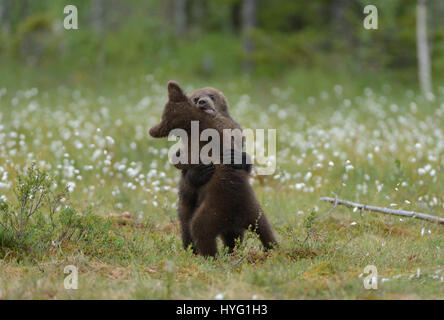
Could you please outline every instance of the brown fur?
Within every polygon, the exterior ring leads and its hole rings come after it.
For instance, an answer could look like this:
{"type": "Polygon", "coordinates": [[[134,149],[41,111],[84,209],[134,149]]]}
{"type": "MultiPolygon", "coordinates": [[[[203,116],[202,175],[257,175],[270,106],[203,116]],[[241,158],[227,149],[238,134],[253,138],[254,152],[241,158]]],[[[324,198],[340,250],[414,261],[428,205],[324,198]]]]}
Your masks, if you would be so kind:
{"type": "MultiPolygon", "coordinates": [[[[198,253],[207,256],[214,256],[217,252],[216,238],[220,235],[225,243],[230,249],[234,248],[236,239],[242,237],[245,230],[251,226],[257,232],[264,247],[268,249],[277,244],[270,225],[254,194],[253,190],[248,181],[248,172],[234,169],[228,165],[220,164],[215,164],[215,171],[209,182],[199,188],[198,194],[188,193],[187,186],[183,184],[185,180],[181,179],[179,201],[179,216],[181,224],[182,237],[185,247],[192,243],[198,253]]],[[[217,96],[215,104],[210,104],[203,109],[198,108],[192,103],[193,95],[187,97],[176,82],[168,82],[169,100],[166,105],[163,113],[161,123],[151,128],[150,135],[157,138],[166,137],[171,130],[179,128],[191,133],[191,121],[195,120],[199,121],[200,131],[209,128],[217,129],[222,138],[222,129],[227,128],[235,129],[240,127],[229,115],[226,100],[222,94],[217,96]],[[219,109],[218,112],[211,112],[210,108],[219,109]]],[[[239,146],[223,146],[223,141],[221,143],[222,150],[232,147],[239,148],[239,146]]],[[[178,166],[184,170],[189,169],[191,165],[178,166]]],[[[213,92],[211,88],[204,88],[210,92],[213,92]]],[[[201,142],[201,147],[207,142],[201,142]]]]}
{"type": "MultiPolygon", "coordinates": [[[[199,200],[199,192],[201,192],[201,186],[196,186],[190,183],[188,179],[190,175],[203,177],[203,181],[208,181],[207,177],[211,178],[215,169],[214,166],[210,168],[206,167],[196,170],[196,165],[184,165],[179,163],[174,166],[181,170],[181,177],[179,182],[178,211],[181,223],[181,231],[183,246],[186,250],[191,245],[193,252],[197,253],[196,247],[193,243],[189,224],[194,213],[202,200],[201,196],[199,200]]],[[[218,113],[221,116],[226,118],[226,123],[230,124],[230,128],[234,128],[242,130],[241,126],[234,121],[229,114],[227,101],[224,95],[216,89],[207,87],[195,91],[188,96],[189,101],[197,108],[200,108],[210,114],[218,113]],[[197,102],[203,99],[208,103],[203,107],[197,102]]],[[[224,241],[226,245],[232,249],[235,245],[229,241],[224,241]]],[[[188,142],[188,150],[191,150],[191,139],[188,142]]],[[[246,171],[249,172],[248,168],[246,171]]]]}

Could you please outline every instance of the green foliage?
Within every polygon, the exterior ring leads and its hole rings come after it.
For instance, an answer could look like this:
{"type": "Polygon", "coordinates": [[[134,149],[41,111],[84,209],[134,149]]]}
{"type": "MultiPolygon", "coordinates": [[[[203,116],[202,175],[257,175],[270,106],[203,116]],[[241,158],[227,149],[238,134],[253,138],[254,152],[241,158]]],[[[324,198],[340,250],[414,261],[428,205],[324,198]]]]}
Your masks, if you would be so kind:
{"type": "Polygon", "coordinates": [[[35,32],[40,31],[46,31],[51,30],[53,22],[50,15],[46,14],[35,14],[28,17],[22,22],[18,25],[18,33],[23,34],[35,32]]]}
{"type": "MultiPolygon", "coordinates": [[[[11,200],[1,203],[1,214],[19,212],[20,199],[30,199],[31,194],[46,190],[53,201],[60,195],[65,201],[59,200],[51,223],[51,206],[45,201],[31,218],[25,242],[0,227],[0,287],[5,298],[48,299],[52,298],[115,299],[211,299],[221,292],[226,299],[279,298],[336,299],[369,298],[359,276],[367,264],[377,265],[379,276],[387,279],[373,295],[378,298],[442,298],[443,226],[418,220],[357,211],[340,206],[329,212],[333,205],[319,202],[319,197],[338,193],[341,198],[367,204],[417,211],[442,216],[443,190],[441,144],[444,94],[439,90],[434,101],[427,101],[401,82],[396,82],[379,74],[372,77],[373,84],[364,76],[352,76],[346,72],[334,74],[312,68],[307,70],[301,69],[277,80],[219,78],[211,85],[222,90],[230,102],[232,116],[246,128],[278,128],[278,167],[275,175],[267,177],[252,176],[252,185],[278,237],[280,247],[264,253],[255,233],[249,231],[230,255],[221,245],[217,259],[206,259],[183,249],[176,212],[178,171],[167,163],[167,141],[153,141],[145,131],[158,121],[166,98],[165,79],[135,75],[125,83],[117,69],[110,70],[113,79],[121,79],[99,90],[85,80],[80,88],[59,88],[56,80],[49,81],[49,89],[40,88],[35,96],[23,97],[25,90],[14,90],[12,82],[2,97],[2,151],[0,157],[3,183],[12,183],[12,188],[1,187],[0,194],[11,200]],[[63,267],[74,264],[79,270],[79,289],[74,292],[63,289],[63,267]],[[30,160],[30,153],[37,162],[32,175],[26,170],[20,177],[24,184],[14,183],[16,168],[23,168],[30,160]],[[69,196],[55,188],[50,173],[61,188],[68,181],[75,181],[76,186],[69,196]],[[418,170],[430,164],[428,174],[419,175],[418,170]],[[69,168],[79,170],[73,177],[65,175],[69,168]],[[346,170],[343,165],[349,159],[355,169],[346,170]],[[13,189],[29,196],[16,198],[13,189]],[[29,107],[31,102],[40,107],[32,111],[29,107]],[[421,278],[412,277],[419,267],[421,278]],[[115,140],[113,145],[105,140],[108,136],[115,140]],[[20,139],[26,147],[18,148],[20,139]],[[11,105],[15,97],[19,103],[11,105]]],[[[208,84],[209,80],[191,79],[177,71],[188,91],[208,84]]]]}
{"type": "Polygon", "coordinates": [[[307,234],[309,234],[313,226],[313,224],[316,218],[316,214],[315,211],[312,211],[310,214],[305,217],[304,225],[305,231],[306,229],[307,234]]]}
{"type": "MultiPolygon", "coordinates": [[[[44,217],[41,211],[41,208],[45,202],[59,201],[50,198],[50,191],[51,181],[47,174],[35,168],[33,163],[25,175],[19,175],[17,179],[17,185],[14,191],[16,198],[16,203],[10,203],[4,199],[0,205],[1,215],[1,226],[4,236],[12,238],[19,247],[30,247],[32,240],[38,240],[37,243],[41,243],[42,238],[40,234],[44,231],[39,228],[43,225],[44,217]]],[[[49,211],[49,218],[53,218],[54,210],[49,211]]]]}
{"type": "MultiPolygon", "coordinates": [[[[106,3],[103,35],[96,32],[92,22],[93,1],[84,0],[76,2],[79,12],[79,30],[68,31],[63,29],[63,3],[43,0],[26,4],[22,0],[13,3],[9,21],[11,32],[5,32],[6,28],[0,28],[0,47],[4,64],[8,65],[11,61],[20,64],[43,66],[71,76],[73,80],[80,81],[86,77],[103,76],[109,66],[127,71],[142,70],[147,73],[163,72],[169,74],[177,72],[179,65],[182,74],[207,78],[238,75],[242,70],[244,55],[242,47],[241,16],[242,0],[188,1],[186,9],[187,27],[185,34],[179,37],[174,34],[174,18],[171,13],[172,1],[121,2],[111,1],[106,3]]],[[[302,67],[321,67],[328,71],[334,68],[368,70],[380,72],[389,70],[400,72],[403,77],[416,82],[416,0],[372,1],[363,0],[345,1],[311,1],[277,0],[279,1],[257,1],[257,27],[251,32],[255,47],[252,58],[255,64],[255,74],[262,76],[280,76],[284,73],[290,73],[302,67]],[[370,31],[363,28],[363,7],[368,4],[377,5],[379,17],[379,30],[370,31]]],[[[443,6],[436,1],[429,1],[430,23],[429,35],[432,52],[432,67],[435,74],[442,76],[444,49],[443,27],[441,20],[443,6]]]]}
{"type": "Polygon", "coordinates": [[[18,175],[14,192],[16,198],[14,203],[3,199],[0,203],[0,253],[6,254],[8,249],[16,252],[18,256],[29,255],[33,257],[39,256],[61,247],[75,244],[83,247],[86,253],[94,254],[106,247],[118,250],[122,248],[122,242],[111,232],[111,222],[89,212],[81,214],[67,204],[69,195],[67,188],[60,191],[56,191],[54,179],[45,172],[36,167],[34,163],[24,173],[18,175]]]}

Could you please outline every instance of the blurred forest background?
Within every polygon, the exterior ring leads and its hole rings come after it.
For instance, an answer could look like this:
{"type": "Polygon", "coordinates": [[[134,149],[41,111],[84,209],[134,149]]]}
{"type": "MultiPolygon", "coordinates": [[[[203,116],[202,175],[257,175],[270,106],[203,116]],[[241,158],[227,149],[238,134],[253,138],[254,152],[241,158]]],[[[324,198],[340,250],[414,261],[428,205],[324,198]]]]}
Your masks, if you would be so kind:
{"type": "MultiPolygon", "coordinates": [[[[42,85],[55,76],[65,83],[72,83],[114,81],[117,75],[121,79],[137,74],[152,74],[163,78],[194,77],[206,79],[230,79],[244,75],[262,78],[287,79],[304,70],[320,73],[336,81],[358,76],[369,84],[377,79],[390,79],[418,87],[416,36],[416,12],[417,0],[318,0],[306,1],[284,0],[267,1],[263,0],[148,0],[144,1],[98,0],[55,1],[49,0],[0,0],[0,50],[1,84],[3,85],[37,80],[42,85]],[[63,7],[69,4],[78,6],[79,30],[64,30],[63,25],[63,7]],[[364,8],[368,3],[378,7],[379,30],[366,30],[363,26],[364,8]]],[[[444,0],[427,0],[427,28],[433,77],[438,80],[444,78],[444,0]]]]}

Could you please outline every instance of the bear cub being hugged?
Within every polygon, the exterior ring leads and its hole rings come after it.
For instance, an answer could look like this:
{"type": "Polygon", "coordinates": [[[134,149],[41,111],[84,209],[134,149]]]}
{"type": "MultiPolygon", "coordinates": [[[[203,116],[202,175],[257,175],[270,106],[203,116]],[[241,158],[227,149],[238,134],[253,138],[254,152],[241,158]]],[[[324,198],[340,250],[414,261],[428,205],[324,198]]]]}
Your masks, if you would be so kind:
{"type": "MultiPolygon", "coordinates": [[[[272,228],[255,196],[252,188],[248,180],[248,176],[251,166],[243,164],[225,164],[221,162],[207,165],[197,164],[177,164],[176,167],[182,170],[182,176],[179,187],[179,216],[184,247],[191,245],[196,252],[205,256],[214,256],[217,252],[217,246],[216,237],[221,236],[226,246],[233,250],[237,239],[241,240],[245,231],[251,226],[258,235],[262,243],[267,250],[277,244],[272,228]]],[[[220,148],[224,157],[228,156],[232,159],[245,158],[246,153],[242,153],[242,143],[234,143],[230,141],[229,145],[224,144],[223,129],[240,129],[239,125],[231,117],[228,112],[228,105],[223,94],[212,88],[201,89],[187,97],[177,83],[170,81],[168,85],[168,92],[169,100],[165,106],[160,123],[149,130],[150,135],[156,138],[166,137],[174,129],[181,129],[186,131],[189,138],[191,134],[191,121],[199,121],[199,132],[209,128],[216,129],[220,137],[220,148]]],[[[199,151],[207,142],[199,141],[199,151]]]]}

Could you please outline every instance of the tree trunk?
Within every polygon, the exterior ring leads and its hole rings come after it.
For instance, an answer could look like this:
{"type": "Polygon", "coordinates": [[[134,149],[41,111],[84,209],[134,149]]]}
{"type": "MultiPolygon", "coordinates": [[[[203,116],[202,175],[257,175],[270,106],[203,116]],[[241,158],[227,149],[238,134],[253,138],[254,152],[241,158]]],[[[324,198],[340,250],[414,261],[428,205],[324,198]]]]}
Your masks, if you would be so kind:
{"type": "Polygon", "coordinates": [[[244,70],[249,73],[253,70],[254,66],[252,59],[252,53],[254,52],[255,48],[251,33],[256,26],[256,22],[257,4],[256,0],[243,0],[241,17],[242,15],[242,36],[243,46],[246,56],[244,63],[244,70]]]}
{"type": "Polygon", "coordinates": [[[4,24],[5,16],[5,0],[0,0],[0,23],[3,24],[4,24]]]}
{"type": "Polygon", "coordinates": [[[96,64],[97,68],[97,73],[98,81],[101,86],[103,78],[103,73],[105,66],[105,57],[104,44],[105,22],[105,13],[104,0],[94,0],[92,4],[91,15],[92,21],[92,25],[94,32],[98,35],[99,39],[99,48],[98,48],[96,64]]]}
{"type": "Polygon", "coordinates": [[[193,31],[200,33],[205,30],[207,18],[209,14],[208,11],[208,1],[204,0],[194,0],[187,3],[190,9],[189,11],[190,17],[187,17],[187,25],[186,27],[188,32],[190,31],[190,27],[192,27],[193,31]]]}
{"type": "Polygon", "coordinates": [[[352,41],[351,29],[352,30],[348,21],[346,18],[346,11],[348,7],[352,4],[352,0],[335,0],[331,2],[330,13],[331,21],[332,25],[331,28],[336,36],[331,39],[335,42],[338,38],[338,37],[342,40],[344,45],[346,45],[350,50],[353,46],[352,41]]]}
{"type": "Polygon", "coordinates": [[[186,33],[186,26],[187,22],[186,11],[186,0],[174,0],[173,9],[173,17],[175,33],[178,37],[186,33]]]}
{"type": "Polygon", "coordinates": [[[234,33],[238,33],[240,31],[241,25],[241,7],[242,3],[238,2],[235,2],[230,5],[230,21],[229,25],[230,31],[234,33]]]}
{"type": "Polygon", "coordinates": [[[0,0],[0,28],[2,28],[5,33],[10,33],[11,29],[11,17],[10,17],[12,9],[12,2],[9,0],[0,0]]]}
{"type": "Polygon", "coordinates": [[[92,6],[91,12],[92,24],[94,31],[99,35],[103,35],[105,27],[104,26],[104,20],[105,16],[104,11],[104,1],[102,0],[94,0],[92,6]]]}
{"type": "Polygon", "coordinates": [[[417,27],[417,45],[418,67],[418,73],[421,90],[424,95],[431,92],[432,83],[431,78],[431,72],[430,53],[427,38],[427,7],[426,0],[418,0],[417,5],[417,19],[416,23],[417,27]]]}

